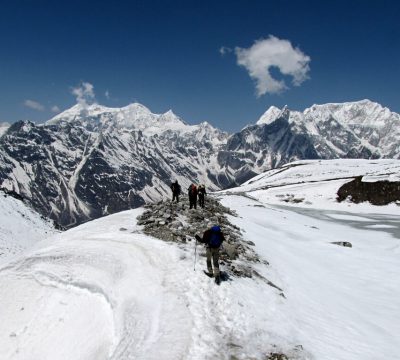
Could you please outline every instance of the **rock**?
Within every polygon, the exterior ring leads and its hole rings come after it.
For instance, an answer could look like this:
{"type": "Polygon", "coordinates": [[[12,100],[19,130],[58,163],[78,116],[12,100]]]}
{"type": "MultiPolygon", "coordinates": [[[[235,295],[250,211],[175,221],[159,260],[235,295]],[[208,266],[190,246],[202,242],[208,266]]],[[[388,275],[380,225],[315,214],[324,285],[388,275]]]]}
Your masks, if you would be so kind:
{"type": "Polygon", "coordinates": [[[350,242],[344,241],[342,242],[331,242],[331,244],[333,244],[342,246],[352,248],[352,244],[350,242]]]}
{"type": "Polygon", "coordinates": [[[266,360],[287,360],[289,359],[285,354],[281,353],[270,353],[269,355],[268,353],[266,360]]]}
{"type": "Polygon", "coordinates": [[[361,175],[353,180],[341,186],[337,193],[337,201],[340,202],[347,199],[355,203],[367,201],[374,205],[385,205],[396,201],[400,201],[400,182],[379,181],[373,182],[363,182],[361,175]]]}
{"type": "MultiPolygon", "coordinates": [[[[239,277],[252,277],[252,268],[250,263],[261,262],[254,250],[248,246],[255,243],[243,240],[240,228],[230,223],[226,215],[231,215],[236,216],[236,214],[229,209],[223,206],[213,196],[207,196],[206,209],[188,209],[188,200],[182,198],[180,205],[168,202],[146,205],[146,211],[138,217],[138,224],[144,226],[143,232],[147,234],[165,241],[170,241],[184,244],[193,239],[195,234],[202,235],[204,231],[216,224],[220,225],[225,235],[225,241],[221,253],[221,262],[228,277],[232,275],[239,277]],[[237,264],[239,257],[241,262],[246,261],[249,265],[237,264]]],[[[198,250],[199,256],[205,257],[205,248],[199,245],[198,250]]]]}
{"type": "Polygon", "coordinates": [[[233,260],[237,258],[239,253],[237,247],[237,246],[228,243],[224,243],[223,245],[223,249],[229,257],[229,258],[233,260]]]}

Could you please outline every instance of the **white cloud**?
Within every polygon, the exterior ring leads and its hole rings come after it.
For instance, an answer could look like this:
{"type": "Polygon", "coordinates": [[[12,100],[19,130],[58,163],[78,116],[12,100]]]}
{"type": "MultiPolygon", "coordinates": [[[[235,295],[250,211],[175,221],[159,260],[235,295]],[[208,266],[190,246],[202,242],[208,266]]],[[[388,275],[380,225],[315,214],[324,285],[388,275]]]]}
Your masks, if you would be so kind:
{"type": "Polygon", "coordinates": [[[82,105],[84,107],[95,102],[94,86],[91,84],[87,82],[81,82],[78,87],[72,88],[71,93],[76,96],[76,100],[78,104],[82,105]]]}
{"type": "Polygon", "coordinates": [[[45,109],[45,107],[41,104],[39,102],[32,100],[28,99],[24,101],[24,106],[25,106],[32,109],[39,111],[44,111],[45,109]]]}
{"type": "Polygon", "coordinates": [[[223,56],[228,53],[232,52],[233,51],[232,49],[228,47],[222,46],[219,50],[220,54],[223,56]]]}
{"type": "Polygon", "coordinates": [[[107,90],[106,89],[105,95],[106,99],[110,99],[110,92],[107,90]]]}
{"type": "Polygon", "coordinates": [[[299,87],[308,77],[310,57],[306,55],[298,48],[294,48],[290,41],[280,39],[271,35],[266,39],[257,40],[250,48],[244,48],[236,47],[235,52],[237,59],[237,64],[246,68],[251,78],[255,79],[257,95],[259,97],[267,93],[272,94],[279,93],[289,88],[284,81],[273,78],[270,71],[272,66],[278,68],[281,73],[292,77],[292,84],[299,87]]]}
{"type": "Polygon", "coordinates": [[[57,105],[53,105],[55,106],[52,106],[51,111],[55,113],[59,113],[61,111],[59,107],[57,105]]]}

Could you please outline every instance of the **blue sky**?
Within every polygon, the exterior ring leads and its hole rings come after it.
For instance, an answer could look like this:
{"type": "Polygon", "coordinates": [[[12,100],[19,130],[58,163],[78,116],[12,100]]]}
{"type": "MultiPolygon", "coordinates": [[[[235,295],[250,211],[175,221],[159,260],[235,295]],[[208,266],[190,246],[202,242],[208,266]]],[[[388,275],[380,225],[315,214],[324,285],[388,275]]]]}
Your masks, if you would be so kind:
{"type": "Polygon", "coordinates": [[[41,122],[50,118],[59,110],[65,110],[76,103],[72,90],[84,82],[92,84],[97,103],[112,107],[120,107],[136,101],[141,103],[157,114],[171,109],[188,123],[207,121],[224,130],[237,131],[247,124],[255,122],[270,105],[281,107],[286,104],[292,109],[301,110],[315,103],[352,101],[367,98],[378,102],[399,113],[400,73],[400,6],[397,1],[278,1],[190,1],[52,1],[16,0],[2,3],[0,13],[0,121],[12,122],[21,119],[41,122]]]}

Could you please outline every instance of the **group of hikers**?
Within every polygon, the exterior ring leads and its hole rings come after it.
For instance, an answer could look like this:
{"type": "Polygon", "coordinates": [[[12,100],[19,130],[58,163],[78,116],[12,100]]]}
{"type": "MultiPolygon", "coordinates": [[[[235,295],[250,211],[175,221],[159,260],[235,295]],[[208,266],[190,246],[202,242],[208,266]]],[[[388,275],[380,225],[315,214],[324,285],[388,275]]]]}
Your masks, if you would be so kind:
{"type": "MultiPolygon", "coordinates": [[[[198,241],[206,245],[207,269],[209,271],[203,271],[207,276],[215,278],[215,282],[218,286],[221,281],[219,266],[219,258],[220,248],[224,239],[224,235],[221,229],[218,225],[214,225],[209,229],[205,231],[202,237],[196,234],[196,245],[198,241]]],[[[204,202],[206,191],[204,184],[196,185],[192,183],[188,189],[188,193],[190,208],[197,209],[197,199],[201,208],[204,208],[204,202]]],[[[181,187],[177,180],[170,185],[172,192],[172,202],[176,201],[179,204],[179,197],[181,193],[181,187]]]]}
{"type": "MultiPolygon", "coordinates": [[[[188,195],[190,207],[190,209],[194,208],[195,210],[197,207],[197,201],[198,201],[201,208],[204,208],[204,203],[206,192],[205,185],[201,184],[197,186],[193,183],[189,186],[188,191],[188,195]]],[[[177,180],[176,181],[172,183],[170,187],[172,191],[172,202],[176,200],[177,204],[179,201],[179,197],[181,193],[181,187],[177,180]]]]}

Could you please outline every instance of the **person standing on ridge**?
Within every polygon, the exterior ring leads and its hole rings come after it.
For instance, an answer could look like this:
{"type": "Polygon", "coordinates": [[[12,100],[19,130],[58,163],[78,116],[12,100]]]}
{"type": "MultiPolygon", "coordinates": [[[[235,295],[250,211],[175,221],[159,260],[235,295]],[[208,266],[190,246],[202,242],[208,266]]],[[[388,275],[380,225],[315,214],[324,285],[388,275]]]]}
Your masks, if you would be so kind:
{"type": "Polygon", "coordinates": [[[179,196],[181,192],[181,187],[178,182],[178,180],[177,180],[173,183],[172,183],[170,187],[172,191],[173,196],[172,199],[172,203],[176,198],[176,202],[179,203],[179,196]]]}
{"type": "Polygon", "coordinates": [[[197,207],[197,196],[198,194],[196,185],[193,184],[193,183],[189,186],[188,190],[188,194],[190,206],[190,208],[191,210],[193,206],[195,210],[197,207]]]}
{"type": "Polygon", "coordinates": [[[219,262],[219,258],[220,248],[222,244],[225,239],[223,233],[218,225],[216,225],[205,231],[202,238],[198,235],[194,235],[199,242],[206,244],[206,248],[207,266],[208,272],[204,271],[207,276],[215,278],[215,284],[219,285],[221,281],[220,275],[219,262]]]}
{"type": "Polygon", "coordinates": [[[204,201],[206,193],[205,186],[204,184],[200,184],[198,187],[198,196],[199,204],[201,208],[204,208],[204,201]]]}

